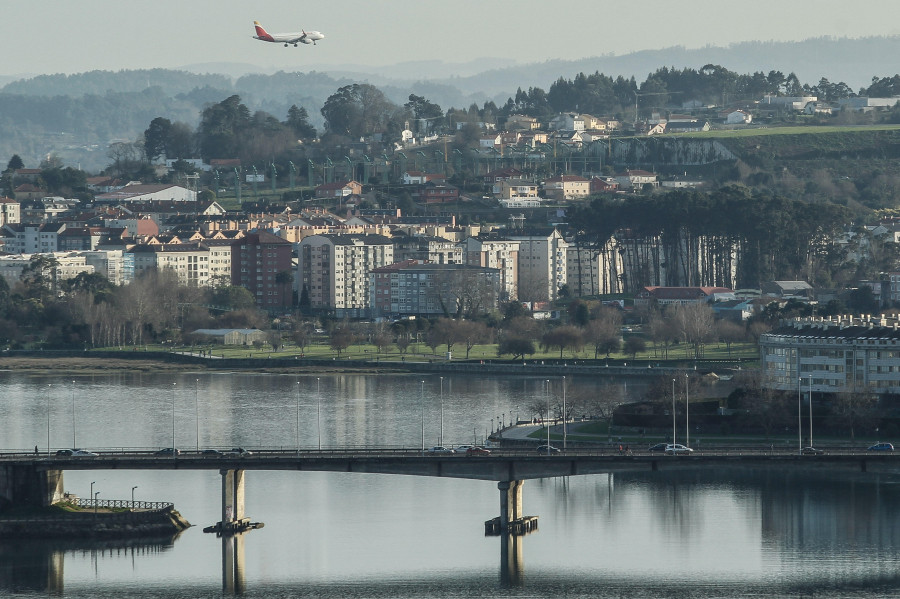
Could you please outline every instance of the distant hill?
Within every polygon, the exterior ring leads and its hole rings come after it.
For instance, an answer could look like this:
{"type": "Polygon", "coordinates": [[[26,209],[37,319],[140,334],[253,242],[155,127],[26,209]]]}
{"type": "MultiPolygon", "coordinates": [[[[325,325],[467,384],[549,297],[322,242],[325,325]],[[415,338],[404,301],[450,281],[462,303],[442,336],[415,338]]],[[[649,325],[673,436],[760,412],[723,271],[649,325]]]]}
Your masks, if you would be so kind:
{"type": "Polygon", "coordinates": [[[123,71],[94,71],[70,75],[41,75],[12,81],[0,76],[0,161],[18,152],[30,167],[52,151],[57,153],[69,164],[95,170],[107,165],[106,148],[111,140],[136,139],[156,115],[197,125],[202,107],[237,93],[251,110],[265,110],[279,119],[286,118],[287,109],[293,104],[306,108],[312,124],[321,130],[323,122],[320,110],[326,99],[340,87],[358,81],[378,86],[394,103],[404,103],[411,92],[425,97],[446,109],[494,100],[500,106],[520,88],[539,87],[546,91],[555,80],[598,71],[611,76],[634,76],[639,82],[662,66],[700,68],[708,63],[717,64],[737,73],[777,70],[796,73],[802,83],[816,84],[822,76],[833,82],[845,81],[854,91],[870,83],[872,76],[887,77],[900,72],[895,56],[900,55],[900,36],[849,39],[819,38],[796,42],[744,42],[725,47],[690,49],[679,47],[638,52],[619,56],[607,55],[572,61],[557,60],[525,65],[513,65],[506,59],[487,59],[465,63],[415,61],[384,67],[359,67],[344,65],[319,72],[270,72],[250,64],[216,63],[187,65],[183,70],[155,69],[123,71]]]}

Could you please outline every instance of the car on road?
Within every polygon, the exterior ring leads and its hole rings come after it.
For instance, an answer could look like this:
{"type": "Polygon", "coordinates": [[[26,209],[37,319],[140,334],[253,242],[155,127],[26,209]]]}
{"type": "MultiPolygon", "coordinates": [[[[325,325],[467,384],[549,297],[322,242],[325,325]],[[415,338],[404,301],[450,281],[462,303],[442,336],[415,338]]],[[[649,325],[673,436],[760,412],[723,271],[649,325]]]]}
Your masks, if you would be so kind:
{"type": "Polygon", "coordinates": [[[81,449],[63,449],[56,452],[56,456],[63,457],[97,457],[98,454],[87,450],[81,449]]]}
{"type": "Polygon", "coordinates": [[[811,446],[802,448],[801,453],[803,455],[821,455],[825,453],[824,450],[815,448],[811,446]]]}
{"type": "Polygon", "coordinates": [[[469,457],[474,456],[487,456],[491,455],[491,451],[483,447],[477,446],[471,446],[466,449],[465,455],[469,457]]]}
{"type": "Polygon", "coordinates": [[[239,447],[237,448],[233,448],[225,452],[224,451],[224,455],[231,457],[245,457],[253,455],[251,451],[239,447]]]}
{"type": "Polygon", "coordinates": [[[544,444],[537,447],[537,452],[546,454],[549,453],[559,453],[560,449],[555,447],[551,445],[544,444]]]}
{"type": "Polygon", "coordinates": [[[428,453],[437,454],[454,454],[457,452],[453,449],[442,446],[435,446],[428,449],[428,453]]]}
{"type": "Polygon", "coordinates": [[[205,449],[200,453],[205,457],[220,457],[224,455],[222,452],[216,449],[205,449]]]}
{"type": "Polygon", "coordinates": [[[176,456],[181,455],[181,451],[176,448],[165,448],[154,452],[154,456],[176,456]]]}
{"type": "Polygon", "coordinates": [[[665,449],[665,453],[669,455],[687,455],[692,454],[694,450],[681,444],[667,444],[665,449]]]}
{"type": "Polygon", "coordinates": [[[867,448],[867,451],[894,451],[894,447],[891,443],[881,442],[882,443],[877,443],[867,448]]]}
{"type": "Polygon", "coordinates": [[[470,448],[475,447],[474,445],[464,444],[465,445],[461,445],[454,447],[454,451],[457,453],[466,453],[470,448]]]}
{"type": "Polygon", "coordinates": [[[653,445],[648,448],[648,451],[653,452],[661,452],[665,451],[668,445],[667,443],[658,443],[654,445],[653,445]]]}

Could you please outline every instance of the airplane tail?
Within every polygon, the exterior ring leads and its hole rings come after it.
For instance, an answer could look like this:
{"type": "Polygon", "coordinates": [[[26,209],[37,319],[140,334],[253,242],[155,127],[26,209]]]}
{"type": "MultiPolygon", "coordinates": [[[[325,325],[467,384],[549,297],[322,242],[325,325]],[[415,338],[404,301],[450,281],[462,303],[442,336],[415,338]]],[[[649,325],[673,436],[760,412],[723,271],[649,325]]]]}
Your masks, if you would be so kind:
{"type": "Polygon", "coordinates": [[[254,24],[257,36],[260,39],[267,40],[265,39],[272,40],[271,36],[261,25],[258,21],[254,21],[254,24]]]}

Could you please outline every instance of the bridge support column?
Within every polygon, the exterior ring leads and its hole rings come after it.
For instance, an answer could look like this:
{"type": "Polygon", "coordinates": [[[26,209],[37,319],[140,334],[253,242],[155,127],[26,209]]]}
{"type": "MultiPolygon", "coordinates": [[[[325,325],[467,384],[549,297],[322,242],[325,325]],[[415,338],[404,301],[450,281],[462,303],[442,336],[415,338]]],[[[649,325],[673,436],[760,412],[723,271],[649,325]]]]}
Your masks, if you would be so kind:
{"type": "Polygon", "coordinates": [[[0,467],[0,507],[7,505],[25,505],[46,507],[62,499],[63,495],[63,470],[42,470],[33,465],[5,465],[0,467]]]}
{"type": "Polygon", "coordinates": [[[221,522],[225,525],[240,522],[244,517],[244,471],[235,469],[221,471],[222,479],[222,518],[221,522]]]}
{"type": "Polygon", "coordinates": [[[522,508],[522,486],[524,481],[515,480],[511,481],[502,481],[497,484],[500,491],[500,528],[501,532],[509,532],[509,523],[519,520],[523,517],[522,508]]]}

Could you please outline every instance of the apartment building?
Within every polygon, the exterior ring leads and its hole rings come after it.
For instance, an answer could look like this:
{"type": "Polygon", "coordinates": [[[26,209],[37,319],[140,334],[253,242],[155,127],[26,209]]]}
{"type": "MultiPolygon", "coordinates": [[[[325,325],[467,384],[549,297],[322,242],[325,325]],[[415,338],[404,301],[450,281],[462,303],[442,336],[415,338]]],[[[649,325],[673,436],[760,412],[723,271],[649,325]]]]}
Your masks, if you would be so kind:
{"type": "MultiPolygon", "coordinates": [[[[253,232],[231,242],[231,284],[244,287],[252,293],[259,308],[273,312],[290,308],[293,304],[293,294],[290,274],[292,270],[292,243],[266,232],[253,232]]],[[[208,249],[208,259],[213,256],[208,249]]]]}
{"type": "Polygon", "coordinates": [[[518,298],[519,262],[518,257],[520,242],[511,239],[490,235],[467,238],[465,242],[466,265],[497,269],[500,274],[500,301],[510,301],[518,298]]]}
{"type": "Polygon", "coordinates": [[[518,298],[524,301],[544,301],[557,299],[559,288],[567,282],[567,250],[569,245],[557,229],[537,231],[538,230],[509,234],[509,239],[519,242],[518,261],[518,275],[519,279],[518,298]]]}
{"type": "Polygon", "coordinates": [[[391,239],[381,235],[314,235],[303,239],[299,244],[298,277],[299,289],[305,289],[312,309],[332,311],[337,317],[368,317],[370,297],[370,271],[394,263],[394,247],[391,239]]]}
{"type": "Polygon", "coordinates": [[[433,316],[480,313],[497,309],[500,291],[500,270],[460,264],[430,264],[415,260],[407,260],[371,270],[369,278],[371,316],[377,317],[433,316]]]}

